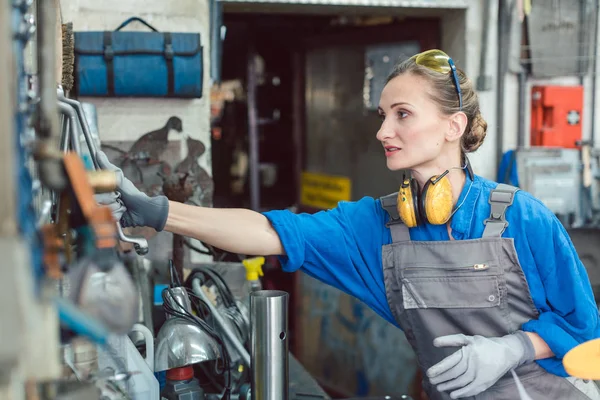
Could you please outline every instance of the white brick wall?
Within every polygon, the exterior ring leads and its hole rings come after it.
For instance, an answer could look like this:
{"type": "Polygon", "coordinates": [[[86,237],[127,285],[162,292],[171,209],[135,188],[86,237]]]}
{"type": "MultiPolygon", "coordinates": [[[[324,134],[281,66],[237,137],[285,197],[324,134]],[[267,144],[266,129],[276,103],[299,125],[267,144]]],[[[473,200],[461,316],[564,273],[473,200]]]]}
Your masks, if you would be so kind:
{"type": "MultiPolygon", "coordinates": [[[[75,31],[96,30],[111,30],[131,16],[139,16],[159,30],[178,32],[200,32],[204,53],[204,93],[202,99],[189,100],[173,99],[112,99],[82,98],[81,100],[97,105],[99,131],[102,140],[135,140],[144,133],[164,125],[169,116],[178,115],[183,119],[184,134],[203,141],[207,147],[207,151],[200,161],[201,165],[210,172],[210,160],[208,156],[210,152],[209,120],[210,102],[209,57],[210,53],[209,42],[209,17],[208,2],[204,0],[71,0],[62,2],[62,10],[63,22],[73,22],[75,31]]],[[[128,30],[148,30],[141,24],[134,22],[127,27],[128,30]]],[[[182,158],[186,153],[185,141],[182,141],[182,158]]],[[[180,140],[179,136],[171,140],[180,140]]]]}

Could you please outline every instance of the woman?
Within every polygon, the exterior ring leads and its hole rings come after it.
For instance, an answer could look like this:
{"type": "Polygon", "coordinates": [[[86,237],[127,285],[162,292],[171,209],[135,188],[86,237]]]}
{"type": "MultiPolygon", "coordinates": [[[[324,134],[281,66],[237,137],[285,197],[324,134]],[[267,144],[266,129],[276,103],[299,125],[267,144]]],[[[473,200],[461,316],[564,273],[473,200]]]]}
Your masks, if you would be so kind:
{"type": "MultiPolygon", "coordinates": [[[[473,175],[465,155],[481,146],[488,128],[479,110],[478,99],[471,82],[443,51],[429,50],[397,65],[382,92],[379,111],[383,123],[377,134],[390,170],[410,170],[412,178],[405,178],[399,193],[378,200],[366,197],[356,202],[341,202],[335,209],[310,215],[277,210],[261,214],[249,210],[201,208],[168,201],[165,197],[147,198],[120,173],[120,191],[124,207],[105,197],[98,201],[110,205],[124,226],[149,226],[198,239],[231,252],[256,255],[279,255],[285,271],[301,270],[362,300],[380,315],[403,330],[411,344],[425,373],[424,386],[430,399],[468,398],[483,399],[515,399],[519,397],[510,371],[514,369],[533,399],[600,399],[600,395],[594,383],[568,377],[560,361],[567,351],[580,343],[600,336],[599,318],[589,279],[563,226],[542,203],[525,192],[473,175]]],[[[103,153],[98,155],[102,166],[113,169],[103,153]]]]}

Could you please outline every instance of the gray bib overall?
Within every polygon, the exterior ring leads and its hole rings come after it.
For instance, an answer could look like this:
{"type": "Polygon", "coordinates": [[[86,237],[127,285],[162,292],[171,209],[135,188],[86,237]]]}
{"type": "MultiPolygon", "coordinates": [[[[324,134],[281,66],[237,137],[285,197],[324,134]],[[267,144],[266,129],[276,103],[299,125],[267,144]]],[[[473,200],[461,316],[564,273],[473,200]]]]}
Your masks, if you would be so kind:
{"type": "MultiPolygon", "coordinates": [[[[516,188],[501,184],[490,195],[491,215],[485,222],[484,234],[480,239],[440,241],[411,241],[408,228],[400,221],[396,207],[397,194],[381,197],[381,204],[391,217],[389,222],[393,243],[382,247],[382,261],[387,299],[392,313],[414,350],[424,375],[423,386],[430,400],[450,400],[449,393],[439,391],[429,383],[424,371],[459,349],[457,348],[435,348],[432,343],[435,337],[453,334],[480,335],[487,337],[499,337],[516,332],[527,321],[538,318],[539,314],[532,300],[527,282],[517,256],[512,238],[501,238],[507,224],[504,211],[512,204],[516,188]]],[[[585,400],[600,398],[594,382],[563,378],[549,373],[534,362],[515,369],[529,396],[534,400],[585,400]]],[[[508,373],[489,389],[470,399],[483,400],[517,400],[519,396],[512,375],[508,373]]]]}

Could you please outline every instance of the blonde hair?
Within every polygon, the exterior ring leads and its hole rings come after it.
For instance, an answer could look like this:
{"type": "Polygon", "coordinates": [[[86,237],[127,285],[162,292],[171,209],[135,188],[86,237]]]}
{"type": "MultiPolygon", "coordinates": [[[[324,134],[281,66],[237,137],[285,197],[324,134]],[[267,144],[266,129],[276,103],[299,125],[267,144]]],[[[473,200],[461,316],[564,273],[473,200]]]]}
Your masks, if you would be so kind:
{"type": "Polygon", "coordinates": [[[460,108],[458,94],[453,80],[450,74],[443,74],[417,64],[414,59],[408,59],[397,64],[386,80],[386,84],[393,79],[403,74],[409,73],[421,77],[430,83],[433,91],[430,95],[432,99],[437,103],[442,113],[446,115],[451,115],[460,111],[464,112],[467,117],[468,121],[465,131],[461,139],[462,152],[468,153],[476,151],[482,144],[486,136],[487,130],[487,123],[481,115],[478,96],[474,89],[472,81],[466,77],[463,71],[457,68],[457,74],[461,90],[463,104],[462,111],[460,108]]]}

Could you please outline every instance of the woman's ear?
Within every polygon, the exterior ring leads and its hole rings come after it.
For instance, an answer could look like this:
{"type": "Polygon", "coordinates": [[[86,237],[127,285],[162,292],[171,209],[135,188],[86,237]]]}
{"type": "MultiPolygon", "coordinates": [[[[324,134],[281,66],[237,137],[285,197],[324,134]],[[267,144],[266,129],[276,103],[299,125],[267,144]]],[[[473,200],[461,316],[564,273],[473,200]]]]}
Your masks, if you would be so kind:
{"type": "Polygon", "coordinates": [[[464,112],[458,112],[449,117],[449,128],[446,137],[446,141],[452,142],[460,139],[465,132],[468,122],[468,118],[464,112]]]}

